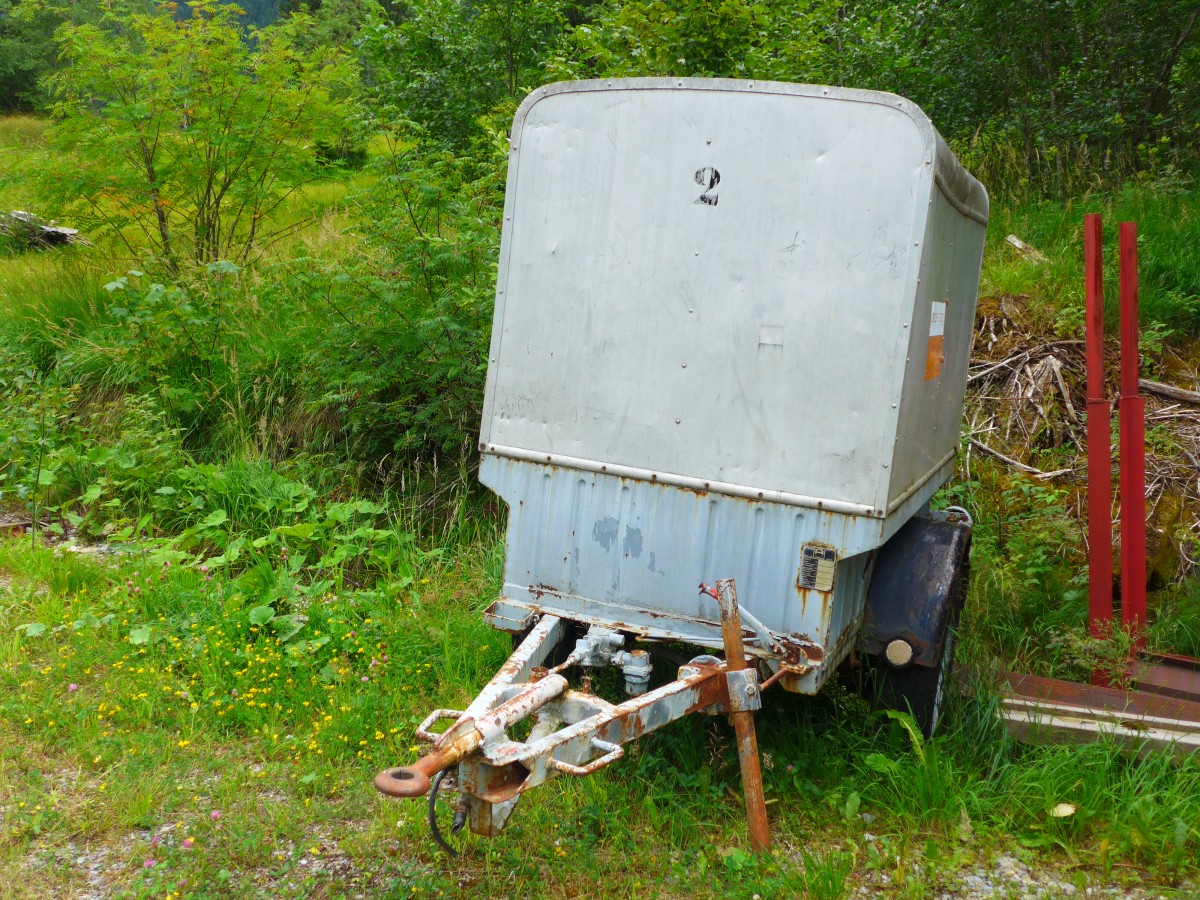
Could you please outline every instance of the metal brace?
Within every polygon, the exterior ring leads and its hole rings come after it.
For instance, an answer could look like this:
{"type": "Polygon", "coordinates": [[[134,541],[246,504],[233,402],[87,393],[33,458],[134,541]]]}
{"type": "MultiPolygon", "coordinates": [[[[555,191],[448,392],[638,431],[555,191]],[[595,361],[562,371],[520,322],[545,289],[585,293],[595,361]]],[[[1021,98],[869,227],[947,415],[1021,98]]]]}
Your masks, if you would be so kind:
{"type": "Polygon", "coordinates": [[[730,712],[755,711],[761,708],[761,693],[758,685],[757,674],[755,668],[747,668],[739,671],[727,671],[725,675],[727,682],[730,712]]]}
{"type": "Polygon", "coordinates": [[[446,709],[436,709],[419,724],[415,730],[415,735],[419,740],[432,743],[436,743],[442,734],[429,731],[434,723],[442,719],[460,719],[465,713],[461,711],[446,709]]]}
{"type": "Polygon", "coordinates": [[[591,746],[598,750],[604,751],[604,755],[585,765],[579,766],[553,758],[548,759],[549,766],[562,773],[580,777],[589,775],[623,757],[625,751],[621,746],[604,741],[594,736],[590,742],[591,746]]]}

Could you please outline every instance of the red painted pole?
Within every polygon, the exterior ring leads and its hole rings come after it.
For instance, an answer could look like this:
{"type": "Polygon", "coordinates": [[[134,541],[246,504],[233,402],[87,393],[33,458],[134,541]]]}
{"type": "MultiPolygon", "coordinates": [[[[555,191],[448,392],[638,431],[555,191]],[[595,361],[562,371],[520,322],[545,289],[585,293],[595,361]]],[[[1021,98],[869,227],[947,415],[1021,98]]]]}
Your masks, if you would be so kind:
{"type": "Polygon", "coordinates": [[[1144,402],[1139,393],[1137,234],[1136,222],[1122,222],[1119,231],[1121,339],[1120,446],[1121,595],[1124,625],[1132,631],[1140,631],[1146,621],[1146,551],[1144,402]]]}
{"type": "Polygon", "coordinates": [[[1106,636],[1113,612],[1112,591],[1113,564],[1112,559],[1110,409],[1105,390],[1104,367],[1102,241],[1102,222],[1099,214],[1088,214],[1084,220],[1086,322],[1088,504],[1089,564],[1089,622],[1091,636],[1098,638],[1106,636]]]}

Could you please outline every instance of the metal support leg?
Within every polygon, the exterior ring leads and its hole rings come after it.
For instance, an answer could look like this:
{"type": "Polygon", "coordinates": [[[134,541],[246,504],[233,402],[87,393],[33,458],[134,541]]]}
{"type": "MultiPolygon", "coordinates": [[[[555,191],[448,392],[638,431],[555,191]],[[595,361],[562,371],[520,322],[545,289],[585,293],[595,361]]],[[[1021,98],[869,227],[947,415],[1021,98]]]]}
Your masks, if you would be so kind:
{"type": "MultiPolygon", "coordinates": [[[[730,716],[736,735],[744,796],[752,849],[757,853],[765,853],[770,851],[770,838],[753,715],[751,710],[731,711],[730,716]]],[[[721,614],[723,639],[728,673],[741,672],[747,668],[734,579],[724,579],[717,582],[717,591],[721,614]]]]}

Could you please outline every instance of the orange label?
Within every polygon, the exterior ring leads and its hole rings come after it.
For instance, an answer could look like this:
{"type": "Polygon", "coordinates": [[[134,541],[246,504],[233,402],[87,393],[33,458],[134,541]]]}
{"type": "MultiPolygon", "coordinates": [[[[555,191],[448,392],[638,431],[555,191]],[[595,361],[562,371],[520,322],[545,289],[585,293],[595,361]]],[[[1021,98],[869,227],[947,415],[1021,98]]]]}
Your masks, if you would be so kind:
{"type": "Polygon", "coordinates": [[[939,335],[929,337],[924,380],[930,380],[938,377],[941,373],[944,360],[943,350],[944,344],[944,336],[939,335]]]}

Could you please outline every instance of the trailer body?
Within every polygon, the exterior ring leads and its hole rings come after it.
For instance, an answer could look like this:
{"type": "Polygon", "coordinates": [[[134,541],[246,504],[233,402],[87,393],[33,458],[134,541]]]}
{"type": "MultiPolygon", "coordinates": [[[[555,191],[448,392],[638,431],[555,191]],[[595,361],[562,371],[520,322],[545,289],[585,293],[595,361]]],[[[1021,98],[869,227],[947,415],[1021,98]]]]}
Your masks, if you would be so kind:
{"type": "Polygon", "coordinates": [[[528,96],[514,120],[481,441],[481,480],[505,501],[509,510],[503,592],[484,616],[494,626],[519,634],[545,614],[655,640],[721,647],[720,618],[714,598],[696,590],[697,583],[735,578],[743,609],[775,638],[748,646],[792,690],[812,694],[856,644],[875,551],[928,502],[953,471],[988,211],[987,193],[959,164],[923,113],[909,101],[889,94],[819,86],[699,79],[634,79],[549,85],[528,96]]]}

